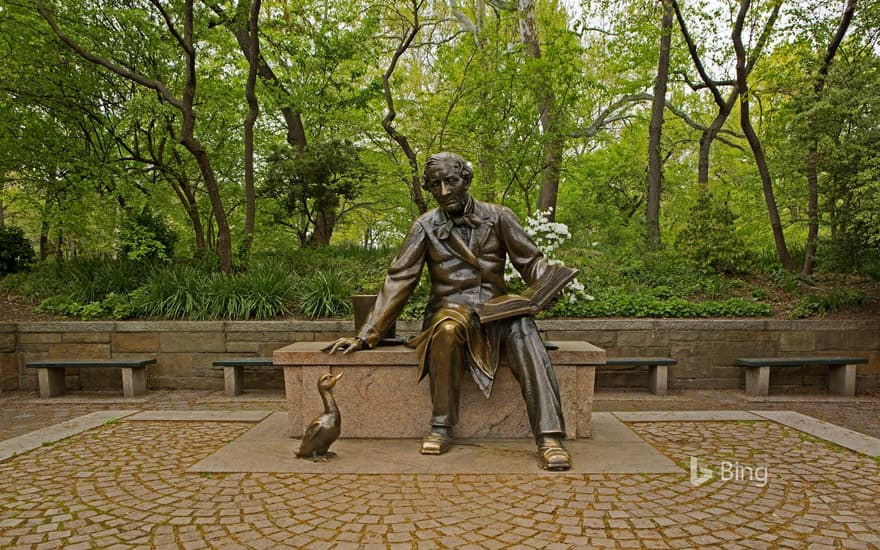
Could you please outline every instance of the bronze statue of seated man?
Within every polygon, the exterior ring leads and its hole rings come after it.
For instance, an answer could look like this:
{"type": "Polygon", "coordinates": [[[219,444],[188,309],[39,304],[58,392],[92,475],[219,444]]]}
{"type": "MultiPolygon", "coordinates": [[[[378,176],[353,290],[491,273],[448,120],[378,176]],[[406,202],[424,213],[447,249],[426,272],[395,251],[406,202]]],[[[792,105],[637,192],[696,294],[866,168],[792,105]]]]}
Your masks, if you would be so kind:
{"type": "Polygon", "coordinates": [[[346,353],[375,346],[396,319],[419,282],[423,266],[427,265],[431,283],[431,295],[425,314],[422,332],[409,345],[416,348],[419,358],[419,379],[429,376],[432,404],[431,430],[421,441],[421,454],[444,454],[451,442],[452,430],[458,419],[460,386],[467,371],[488,398],[490,394],[496,370],[502,355],[521,388],[542,468],[553,470],[568,470],[571,465],[570,455],[563,445],[565,429],[556,377],[534,320],[529,314],[482,323],[474,312],[476,307],[490,299],[508,293],[503,274],[508,257],[528,285],[538,282],[551,266],[524,230],[513,212],[505,207],[476,200],[468,193],[473,174],[470,163],[455,153],[440,153],[430,156],[425,165],[423,187],[435,197],[440,207],[424,214],[414,222],[389,270],[372,310],[355,338],[341,338],[328,347],[330,354],[340,350],[346,353]]]}

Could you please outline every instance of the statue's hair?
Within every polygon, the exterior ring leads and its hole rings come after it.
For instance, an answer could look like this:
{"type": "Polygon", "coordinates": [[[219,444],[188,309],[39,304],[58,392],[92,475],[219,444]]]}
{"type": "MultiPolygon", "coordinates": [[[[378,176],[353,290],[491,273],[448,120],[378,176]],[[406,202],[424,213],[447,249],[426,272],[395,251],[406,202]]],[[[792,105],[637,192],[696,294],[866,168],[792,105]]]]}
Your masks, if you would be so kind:
{"type": "Polygon", "coordinates": [[[471,163],[458,154],[449,152],[442,152],[429,156],[425,163],[424,170],[424,178],[423,188],[427,188],[427,171],[436,165],[447,162],[452,164],[460,177],[470,184],[473,176],[473,169],[471,163]]]}

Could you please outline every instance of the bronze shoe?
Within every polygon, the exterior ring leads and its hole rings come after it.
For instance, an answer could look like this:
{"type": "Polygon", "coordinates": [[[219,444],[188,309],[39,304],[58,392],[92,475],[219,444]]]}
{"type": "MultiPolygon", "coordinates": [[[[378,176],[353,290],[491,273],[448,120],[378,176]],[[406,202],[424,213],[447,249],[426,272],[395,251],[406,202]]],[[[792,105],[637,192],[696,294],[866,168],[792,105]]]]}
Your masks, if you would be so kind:
{"type": "Polygon", "coordinates": [[[440,455],[444,453],[450,448],[451,440],[448,434],[435,431],[432,431],[431,433],[424,437],[421,441],[420,453],[424,455],[440,455]]]}
{"type": "Polygon", "coordinates": [[[549,438],[539,444],[538,457],[542,468],[546,470],[555,471],[564,471],[571,469],[571,458],[570,454],[562,445],[558,440],[549,438]]]}

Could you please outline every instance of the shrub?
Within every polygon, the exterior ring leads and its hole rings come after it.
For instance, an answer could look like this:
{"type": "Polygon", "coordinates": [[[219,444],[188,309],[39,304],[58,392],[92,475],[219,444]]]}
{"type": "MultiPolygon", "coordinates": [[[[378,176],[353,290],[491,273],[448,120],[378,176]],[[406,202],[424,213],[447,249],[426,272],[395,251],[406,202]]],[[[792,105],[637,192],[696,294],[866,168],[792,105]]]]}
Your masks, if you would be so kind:
{"type": "Polygon", "coordinates": [[[702,271],[706,273],[737,273],[745,271],[749,258],[745,245],[735,232],[735,223],[736,217],[725,202],[719,200],[707,190],[701,190],[687,220],[686,226],[679,234],[676,242],[678,249],[702,271]]]}
{"type": "Polygon", "coordinates": [[[160,216],[151,214],[147,209],[126,219],[119,231],[120,247],[120,252],[126,259],[135,261],[158,262],[167,262],[172,259],[174,246],[179,238],[160,216]]]}
{"type": "Polygon", "coordinates": [[[331,271],[318,271],[313,274],[305,277],[299,281],[295,288],[295,292],[299,307],[303,314],[309,318],[344,316],[350,315],[352,310],[351,299],[352,292],[351,287],[338,272],[331,271]]]}
{"type": "Polygon", "coordinates": [[[833,289],[826,293],[812,293],[802,297],[795,308],[790,315],[793,318],[802,318],[831,313],[836,313],[844,308],[864,305],[868,300],[868,295],[862,292],[843,288],[833,289]]]}
{"type": "Polygon", "coordinates": [[[30,243],[26,238],[23,230],[15,226],[4,225],[0,227],[0,275],[10,274],[25,270],[32,264],[36,257],[34,250],[30,243]]]}

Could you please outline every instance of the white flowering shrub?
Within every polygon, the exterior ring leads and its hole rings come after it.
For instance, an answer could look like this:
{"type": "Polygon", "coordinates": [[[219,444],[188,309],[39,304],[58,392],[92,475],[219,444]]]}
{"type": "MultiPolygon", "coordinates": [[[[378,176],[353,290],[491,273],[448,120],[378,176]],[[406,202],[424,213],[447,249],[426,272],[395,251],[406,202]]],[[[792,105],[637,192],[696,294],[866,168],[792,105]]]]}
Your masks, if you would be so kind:
{"type": "MultiPolygon", "coordinates": [[[[562,265],[562,261],[554,258],[553,253],[567,240],[572,237],[566,224],[549,221],[548,217],[552,211],[552,206],[546,210],[536,211],[532,216],[527,218],[524,228],[525,232],[532,239],[551,265],[562,265]]],[[[579,300],[593,300],[594,298],[585,292],[585,288],[576,277],[567,286],[563,291],[562,298],[573,304],[579,300]]],[[[522,280],[519,274],[508,261],[505,266],[504,278],[507,283],[518,282],[522,284],[522,280]]]]}

